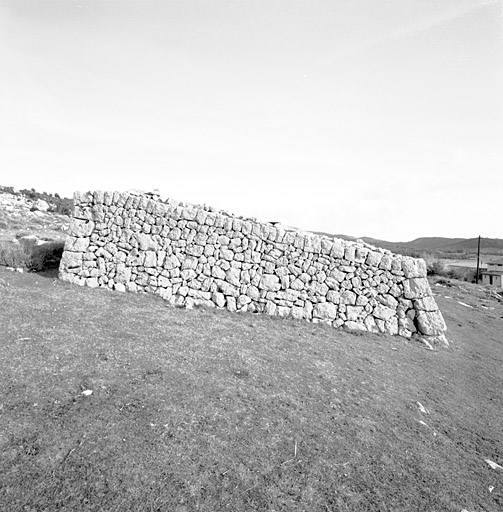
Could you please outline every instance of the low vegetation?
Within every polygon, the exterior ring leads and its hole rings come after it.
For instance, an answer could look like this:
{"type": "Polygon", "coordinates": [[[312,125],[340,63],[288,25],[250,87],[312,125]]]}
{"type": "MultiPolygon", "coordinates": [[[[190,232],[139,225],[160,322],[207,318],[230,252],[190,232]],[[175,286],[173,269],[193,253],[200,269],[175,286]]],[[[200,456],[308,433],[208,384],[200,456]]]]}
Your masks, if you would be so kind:
{"type": "Polygon", "coordinates": [[[172,309],[155,297],[82,288],[58,281],[53,274],[20,274],[0,269],[1,368],[0,379],[0,509],[11,512],[32,511],[273,511],[494,511],[503,509],[503,470],[486,462],[503,465],[503,411],[502,384],[503,342],[501,338],[502,304],[480,288],[442,280],[433,286],[449,328],[451,348],[430,352],[417,342],[377,334],[353,334],[318,324],[209,309],[172,309]]]}
{"type": "Polygon", "coordinates": [[[33,245],[3,241],[0,241],[0,265],[15,268],[19,268],[34,271],[41,271],[58,268],[63,253],[64,245],[64,241],[50,241],[40,245],[33,245]]]}
{"type": "Polygon", "coordinates": [[[45,192],[38,192],[34,189],[24,189],[18,190],[13,187],[7,186],[0,186],[0,192],[7,193],[16,196],[23,196],[34,201],[41,199],[47,202],[51,207],[52,212],[61,214],[71,216],[73,212],[73,199],[62,197],[57,193],[53,194],[45,192]]]}
{"type": "MultiPolygon", "coordinates": [[[[430,259],[426,259],[427,271],[428,276],[435,276],[442,277],[475,283],[476,281],[476,269],[473,269],[461,267],[450,267],[445,263],[449,260],[430,259]]],[[[480,272],[479,273],[479,280],[481,279],[480,272]]]]}

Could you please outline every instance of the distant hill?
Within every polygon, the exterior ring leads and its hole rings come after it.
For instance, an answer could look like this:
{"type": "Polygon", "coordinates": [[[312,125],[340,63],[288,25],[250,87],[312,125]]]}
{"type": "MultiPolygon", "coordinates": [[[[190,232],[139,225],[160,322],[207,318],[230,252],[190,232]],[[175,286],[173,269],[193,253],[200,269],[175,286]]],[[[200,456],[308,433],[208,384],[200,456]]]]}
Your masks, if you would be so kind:
{"type": "MultiPolygon", "coordinates": [[[[359,239],[369,244],[386,249],[396,253],[419,257],[425,253],[433,255],[437,257],[445,257],[466,258],[474,255],[477,251],[478,238],[467,239],[461,238],[435,237],[422,237],[406,242],[392,242],[364,236],[360,237],[338,234],[331,234],[324,232],[314,232],[317,234],[335,238],[341,238],[345,240],[355,240],[359,239]]],[[[493,238],[481,238],[481,253],[488,254],[503,254],[503,239],[493,238]]]]}
{"type": "MultiPolygon", "coordinates": [[[[472,253],[477,251],[478,241],[478,237],[469,239],[457,238],[433,237],[423,237],[407,242],[398,244],[399,246],[426,251],[459,252],[465,252],[472,253]]],[[[498,253],[503,252],[503,239],[486,238],[482,237],[480,243],[481,252],[489,253],[492,252],[498,253]]]]}

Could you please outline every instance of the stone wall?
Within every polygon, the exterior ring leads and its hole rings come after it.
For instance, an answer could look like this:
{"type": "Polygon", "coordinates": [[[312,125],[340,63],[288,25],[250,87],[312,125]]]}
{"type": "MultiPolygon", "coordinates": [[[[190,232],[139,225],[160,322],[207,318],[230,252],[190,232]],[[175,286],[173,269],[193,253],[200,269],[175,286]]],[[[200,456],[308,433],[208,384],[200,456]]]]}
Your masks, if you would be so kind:
{"type": "Polygon", "coordinates": [[[71,283],[93,287],[104,287],[120,291],[156,293],[174,305],[190,307],[196,304],[226,308],[231,311],[250,311],[327,323],[337,327],[387,333],[409,337],[416,333],[430,343],[446,342],[445,323],[433,297],[426,276],[426,267],[423,260],[397,255],[361,242],[348,241],[287,229],[281,226],[237,217],[203,206],[188,205],[152,194],[107,192],[96,191],[74,194],[75,210],[60,267],[60,278],[71,283]]]}

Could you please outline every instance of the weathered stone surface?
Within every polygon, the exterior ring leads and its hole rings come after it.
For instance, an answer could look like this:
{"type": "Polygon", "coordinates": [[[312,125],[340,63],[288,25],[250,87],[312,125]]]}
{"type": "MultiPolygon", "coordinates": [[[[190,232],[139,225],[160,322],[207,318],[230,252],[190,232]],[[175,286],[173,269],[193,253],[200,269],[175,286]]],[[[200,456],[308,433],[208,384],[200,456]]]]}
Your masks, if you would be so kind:
{"type": "Polygon", "coordinates": [[[217,292],[213,292],[212,297],[213,303],[214,301],[216,305],[221,308],[225,307],[226,301],[225,295],[223,293],[217,292]]]}
{"type": "Polygon", "coordinates": [[[385,306],[394,310],[396,310],[397,306],[398,306],[398,302],[392,295],[388,294],[383,294],[385,295],[379,295],[377,298],[378,301],[385,306]]]}
{"type": "Polygon", "coordinates": [[[142,251],[149,251],[147,250],[156,251],[158,250],[157,244],[150,235],[143,233],[135,233],[135,237],[138,245],[138,248],[142,251]]]}
{"type": "Polygon", "coordinates": [[[383,255],[379,264],[379,268],[385,270],[390,270],[391,268],[392,261],[393,257],[389,254],[383,254],[383,255]]]}
{"type": "Polygon", "coordinates": [[[164,268],[169,270],[181,267],[181,263],[177,256],[175,255],[167,255],[165,259],[164,264],[164,268]]]}
{"type": "Polygon", "coordinates": [[[370,251],[367,255],[366,264],[370,266],[371,267],[378,267],[382,258],[382,254],[376,251],[370,251]]]}
{"type": "Polygon", "coordinates": [[[444,333],[446,329],[445,321],[444,321],[443,317],[439,311],[418,311],[416,315],[417,324],[419,332],[422,334],[430,336],[440,335],[444,333]]]}
{"type": "Polygon", "coordinates": [[[349,320],[345,322],[344,323],[344,327],[350,330],[362,331],[366,331],[367,330],[366,325],[362,322],[358,322],[349,320]]]}
{"type": "Polygon", "coordinates": [[[355,305],[357,296],[355,293],[349,290],[344,290],[341,294],[340,299],[340,303],[342,304],[351,305],[355,305]]]}
{"type": "Polygon", "coordinates": [[[82,267],[83,256],[81,252],[72,252],[65,250],[63,254],[62,259],[60,264],[60,268],[63,272],[69,269],[74,269],[82,267]]]}
{"type": "Polygon", "coordinates": [[[334,239],[333,242],[331,249],[330,256],[334,258],[344,258],[345,246],[343,241],[338,239],[334,239]]]}
{"type": "Polygon", "coordinates": [[[314,306],[313,313],[313,317],[316,318],[334,320],[337,315],[337,306],[331,303],[326,302],[324,303],[319,303],[314,306]]]}
{"type": "Polygon", "coordinates": [[[373,332],[379,332],[376,322],[373,316],[370,315],[365,318],[364,323],[365,326],[368,331],[373,332]]]}
{"type": "Polygon", "coordinates": [[[398,319],[395,317],[391,317],[385,321],[385,331],[390,334],[393,335],[397,335],[399,330],[398,327],[398,319]]]}
{"type": "Polygon", "coordinates": [[[411,278],[426,277],[427,270],[425,261],[421,259],[415,259],[408,257],[404,257],[402,260],[402,269],[406,278],[411,278]]]}
{"type": "Polygon", "coordinates": [[[254,301],[256,301],[258,300],[260,296],[260,292],[258,288],[256,286],[252,285],[251,285],[247,287],[247,289],[246,293],[248,297],[254,301]]]}
{"type": "Polygon", "coordinates": [[[403,284],[404,288],[404,296],[408,299],[423,298],[427,296],[431,296],[431,290],[427,278],[411,278],[405,280],[403,284]]]}
{"type": "Polygon", "coordinates": [[[148,250],[144,253],[144,257],[143,266],[153,268],[157,266],[157,256],[155,252],[153,251],[148,251],[148,250]]]}
{"type": "Polygon", "coordinates": [[[335,304],[340,304],[341,300],[341,296],[340,292],[333,290],[329,290],[326,295],[327,301],[331,302],[335,304]]]}
{"type": "Polygon", "coordinates": [[[261,279],[258,287],[261,289],[271,291],[276,291],[280,290],[281,287],[279,278],[275,275],[265,274],[267,275],[263,275],[261,279]]]}
{"type": "Polygon", "coordinates": [[[69,227],[68,234],[75,237],[89,237],[92,233],[96,224],[92,221],[89,221],[78,219],[73,218],[71,222],[69,227]]]}
{"type": "Polygon", "coordinates": [[[96,278],[88,278],[86,281],[86,286],[87,286],[91,288],[95,288],[99,286],[98,279],[96,278]]]}
{"type": "Polygon", "coordinates": [[[216,282],[218,290],[225,294],[224,295],[228,296],[232,296],[237,298],[239,296],[239,292],[238,288],[225,281],[219,280],[216,281],[216,282]]]}
{"type": "Polygon", "coordinates": [[[347,320],[352,321],[356,321],[363,311],[363,307],[357,306],[347,306],[346,311],[347,320]]]}
{"type": "Polygon", "coordinates": [[[131,269],[123,264],[122,265],[118,265],[115,279],[117,283],[118,283],[126,285],[130,280],[131,276],[131,269]]]}
{"type": "MultiPolygon", "coordinates": [[[[336,268],[336,269],[331,270],[328,276],[328,278],[332,278],[336,283],[340,283],[341,282],[345,279],[346,275],[346,273],[336,268]]],[[[328,281],[327,279],[327,283],[328,285],[328,281]]]]}
{"type": "Polygon", "coordinates": [[[277,306],[271,301],[267,301],[265,309],[265,313],[269,315],[275,315],[276,313],[277,306]]]}
{"type": "Polygon", "coordinates": [[[231,284],[237,287],[241,286],[240,275],[240,270],[236,268],[229,268],[225,274],[225,276],[226,280],[231,284]]]}
{"type": "Polygon", "coordinates": [[[78,238],[69,236],[65,243],[65,250],[73,252],[85,252],[90,244],[90,239],[86,237],[87,238],[78,238]]]}
{"type": "Polygon", "coordinates": [[[374,308],[373,312],[373,316],[377,319],[384,320],[384,321],[389,319],[390,318],[395,315],[395,310],[381,304],[379,304],[374,308]]]}
{"type": "Polygon", "coordinates": [[[413,303],[415,309],[421,311],[437,311],[438,307],[433,297],[432,296],[428,296],[423,298],[414,300],[413,303]]]}
{"type": "Polygon", "coordinates": [[[304,316],[304,308],[296,306],[292,307],[292,308],[290,313],[293,318],[298,319],[302,319],[304,316]]]}

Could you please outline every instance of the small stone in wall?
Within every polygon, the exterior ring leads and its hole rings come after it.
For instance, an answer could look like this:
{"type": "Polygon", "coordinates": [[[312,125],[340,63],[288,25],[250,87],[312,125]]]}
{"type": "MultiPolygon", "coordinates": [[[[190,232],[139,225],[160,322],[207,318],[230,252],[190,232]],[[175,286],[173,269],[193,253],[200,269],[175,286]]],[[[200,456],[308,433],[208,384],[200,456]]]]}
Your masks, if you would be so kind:
{"type": "Polygon", "coordinates": [[[366,331],[367,329],[364,323],[350,320],[349,320],[345,322],[344,323],[344,327],[350,330],[359,331],[366,331]]]}
{"type": "Polygon", "coordinates": [[[275,275],[265,274],[267,275],[262,276],[262,277],[259,284],[259,288],[264,290],[271,291],[276,291],[280,290],[281,286],[279,278],[275,275]]]}

